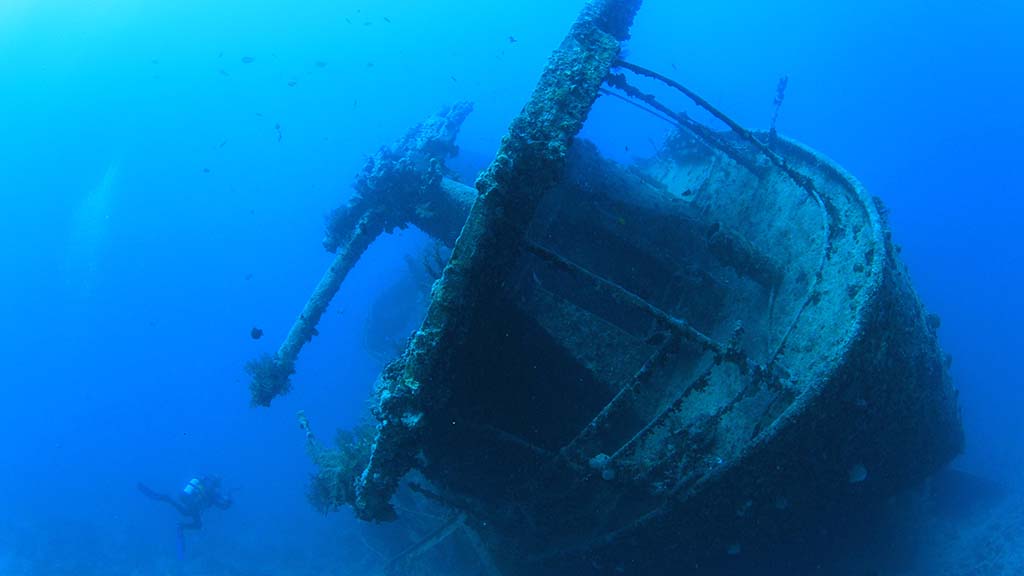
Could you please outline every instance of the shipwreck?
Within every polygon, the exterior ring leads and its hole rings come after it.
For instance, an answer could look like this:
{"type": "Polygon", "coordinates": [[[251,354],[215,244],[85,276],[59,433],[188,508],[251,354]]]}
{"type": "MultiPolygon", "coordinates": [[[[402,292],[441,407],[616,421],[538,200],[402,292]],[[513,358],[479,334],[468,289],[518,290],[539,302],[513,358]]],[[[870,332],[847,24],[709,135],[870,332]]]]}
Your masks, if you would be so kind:
{"type": "Polygon", "coordinates": [[[775,134],[747,131],[684,86],[620,58],[639,0],[593,0],[583,9],[475,188],[453,180],[444,165],[470,106],[461,103],[428,120],[371,159],[356,181],[354,195],[331,219],[325,243],[337,256],[277,353],[250,363],[252,402],[264,406],[289,389],[297,355],[350,269],[377,235],[413,224],[453,249],[433,290],[425,319],[402,353],[384,369],[373,396],[373,427],[353,433],[338,447],[320,446],[303,418],[311,453],[319,468],[311,489],[315,503],[325,510],[348,505],[364,521],[389,521],[397,516],[391,499],[414,470],[414,491],[451,511],[450,517],[413,556],[455,531],[467,533],[487,574],[658,573],[672,566],[699,566],[762,548],[815,522],[825,510],[880,501],[937,470],[961,450],[963,441],[957,398],[936,333],[938,321],[920,303],[887,229],[884,207],[847,172],[809,147],[775,134]],[[675,133],[656,156],[627,167],[604,158],[596,146],[576,137],[596,99],[604,92],[629,99],[673,125],[675,133]],[[717,131],[673,110],[632,82],[640,76],[685,94],[729,128],[717,131]]]}

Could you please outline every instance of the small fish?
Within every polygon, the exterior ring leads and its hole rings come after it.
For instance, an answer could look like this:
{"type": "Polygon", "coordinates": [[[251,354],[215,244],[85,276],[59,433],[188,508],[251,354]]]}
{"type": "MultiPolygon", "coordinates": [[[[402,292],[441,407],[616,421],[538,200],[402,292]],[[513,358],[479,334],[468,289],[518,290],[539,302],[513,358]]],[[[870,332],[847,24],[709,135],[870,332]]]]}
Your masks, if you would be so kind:
{"type": "Polygon", "coordinates": [[[205,167],[202,169],[203,173],[210,173],[210,169],[207,167],[205,167]]]}
{"type": "Polygon", "coordinates": [[[256,58],[249,56],[245,56],[241,58],[241,62],[244,64],[250,64],[254,62],[256,58]]]}
{"type": "Polygon", "coordinates": [[[253,278],[253,274],[251,273],[247,273],[246,275],[245,273],[244,279],[245,281],[249,281],[253,278]]]}
{"type": "Polygon", "coordinates": [[[277,141],[279,142],[282,140],[283,136],[282,130],[280,124],[278,123],[276,124],[275,125],[275,129],[277,133],[277,141]]]}
{"type": "Polygon", "coordinates": [[[157,59],[151,59],[150,63],[154,65],[158,65],[159,64],[159,60],[157,59]]]}
{"type": "Polygon", "coordinates": [[[250,337],[254,340],[259,340],[263,336],[264,332],[261,328],[254,326],[250,332],[250,337]]]}
{"type": "Polygon", "coordinates": [[[383,19],[384,21],[390,24],[392,22],[389,18],[385,16],[383,19]]]}
{"type": "Polygon", "coordinates": [[[219,74],[226,77],[229,77],[230,75],[227,71],[223,69],[219,69],[219,74]]]}
{"type": "Polygon", "coordinates": [[[323,68],[327,66],[327,63],[324,61],[316,61],[315,64],[315,66],[319,68],[323,68]]]}
{"type": "Polygon", "coordinates": [[[352,22],[350,18],[346,17],[345,19],[346,23],[351,24],[352,24],[352,22]]]}
{"type": "Polygon", "coordinates": [[[456,77],[453,75],[451,75],[450,78],[452,81],[457,83],[458,82],[456,77]]]}
{"type": "Polygon", "coordinates": [[[294,87],[297,85],[297,81],[293,80],[289,80],[286,84],[290,87],[294,87]]]}
{"type": "Polygon", "coordinates": [[[221,141],[218,146],[219,149],[224,147],[226,145],[227,141],[226,139],[222,141],[221,141]]]}
{"type": "Polygon", "coordinates": [[[516,38],[516,37],[510,35],[509,37],[508,35],[508,41],[510,44],[514,44],[518,42],[518,41],[516,38]]]}

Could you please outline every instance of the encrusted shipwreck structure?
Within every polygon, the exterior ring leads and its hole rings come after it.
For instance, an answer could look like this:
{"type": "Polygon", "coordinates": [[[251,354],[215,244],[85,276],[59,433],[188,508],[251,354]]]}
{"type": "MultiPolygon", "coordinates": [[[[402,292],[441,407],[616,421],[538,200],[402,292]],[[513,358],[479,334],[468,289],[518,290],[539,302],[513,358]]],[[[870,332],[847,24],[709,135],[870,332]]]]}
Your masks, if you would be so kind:
{"type": "MultiPolygon", "coordinates": [[[[320,468],[312,490],[321,508],[349,505],[365,521],[394,519],[391,498],[408,472],[417,470],[417,491],[453,510],[451,523],[432,537],[432,544],[457,529],[469,534],[485,573],[661,573],[669,567],[698,566],[768,547],[777,537],[804,529],[828,510],[877,502],[933,472],[960,451],[963,441],[956,396],[935,333],[937,322],[925,312],[893,247],[880,203],[831,160],[796,142],[745,131],[687,89],[619,58],[639,0],[595,0],[588,4],[551,60],[529,102],[513,122],[491,166],[477,179],[475,195],[444,177],[443,159],[452,149],[460,107],[445,113],[390,150],[402,176],[361,177],[355,198],[332,229],[340,257],[320,285],[337,290],[336,270],[348,271],[373,235],[411,222],[455,247],[422,324],[401,356],[386,368],[374,396],[376,428],[355,433],[339,450],[320,448],[309,433],[311,451],[320,468]],[[627,168],[603,158],[593,144],[573,140],[602,90],[612,90],[657,112],[679,127],[659,156],[627,168]],[[687,94],[732,130],[713,132],[633,87],[626,74],[654,77],[687,94]]],[[[280,354],[254,366],[254,401],[262,405],[287,388],[289,342],[308,340],[319,312],[304,313],[280,354]]],[[[334,291],[318,289],[311,305],[334,291]]],[[[383,174],[374,163],[365,174],[383,174]]]]}

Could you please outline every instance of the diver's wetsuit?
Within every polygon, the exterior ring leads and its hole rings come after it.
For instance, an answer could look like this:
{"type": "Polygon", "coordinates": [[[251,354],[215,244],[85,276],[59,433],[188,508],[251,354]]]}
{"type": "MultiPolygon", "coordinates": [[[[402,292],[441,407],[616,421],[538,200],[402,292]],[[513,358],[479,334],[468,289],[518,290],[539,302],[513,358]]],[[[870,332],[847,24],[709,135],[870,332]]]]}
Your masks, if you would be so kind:
{"type": "Polygon", "coordinates": [[[220,481],[214,477],[205,477],[201,479],[193,479],[178,496],[178,498],[174,498],[169,495],[156,492],[141,483],[137,484],[138,490],[151,499],[169,504],[183,516],[189,520],[180,522],[178,526],[179,530],[192,529],[198,529],[202,527],[201,513],[213,506],[223,510],[229,508],[232,504],[232,499],[221,494],[219,489],[220,481]]]}

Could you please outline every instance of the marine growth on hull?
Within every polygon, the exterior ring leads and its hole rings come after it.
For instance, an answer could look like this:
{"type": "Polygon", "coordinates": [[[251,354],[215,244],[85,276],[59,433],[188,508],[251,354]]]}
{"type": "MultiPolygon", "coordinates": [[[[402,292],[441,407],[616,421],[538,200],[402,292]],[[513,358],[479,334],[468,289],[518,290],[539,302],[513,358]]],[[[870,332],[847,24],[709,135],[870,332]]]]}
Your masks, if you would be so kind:
{"type": "Polygon", "coordinates": [[[955,395],[934,329],[893,249],[881,207],[852,176],[818,153],[774,133],[750,133],[686,88],[619,57],[638,2],[607,0],[589,3],[558,50],[475,191],[455,181],[444,167],[469,106],[460,104],[429,120],[371,160],[356,182],[356,196],[334,217],[326,245],[338,255],[277,355],[251,363],[253,401],[265,405],[288,388],[296,356],[339,285],[375,236],[399,226],[416,225],[453,249],[423,321],[403,353],[385,369],[374,395],[374,425],[348,434],[337,449],[320,446],[303,418],[309,449],[320,468],[310,488],[314,503],[324,511],[348,505],[365,521],[387,521],[397,516],[391,499],[407,489],[449,511],[450,516],[390,566],[398,573],[413,571],[415,558],[460,533],[487,574],[658,572],[683,560],[698,563],[769,547],[778,539],[810,526],[826,511],[878,502],[935,470],[959,452],[963,441],[955,395]],[[603,158],[596,145],[575,137],[602,92],[629,100],[666,120],[674,133],[654,157],[626,166],[603,158]],[[729,129],[713,131],[635,87],[637,80],[657,80],[691,98],[729,129]]]}

